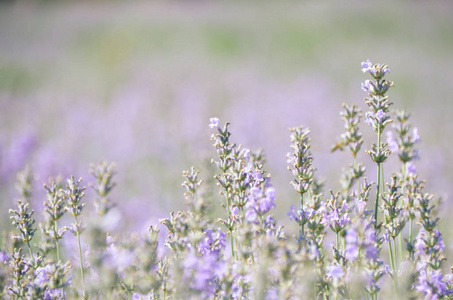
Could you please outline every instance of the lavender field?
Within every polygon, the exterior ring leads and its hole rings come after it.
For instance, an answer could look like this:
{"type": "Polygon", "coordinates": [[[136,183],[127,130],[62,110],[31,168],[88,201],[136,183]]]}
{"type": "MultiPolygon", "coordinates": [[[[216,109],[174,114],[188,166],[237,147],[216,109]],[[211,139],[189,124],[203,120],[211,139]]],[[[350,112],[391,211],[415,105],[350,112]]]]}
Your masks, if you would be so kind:
{"type": "MultiPolygon", "coordinates": [[[[446,261],[426,274],[442,269],[445,275],[453,264],[453,234],[450,217],[453,188],[453,131],[451,89],[453,78],[453,4],[446,1],[417,2],[393,1],[366,4],[359,1],[346,5],[342,2],[305,3],[170,1],[166,2],[84,2],[0,3],[0,164],[1,230],[12,231],[9,209],[17,209],[17,199],[29,197],[30,208],[35,210],[36,226],[47,219],[42,213],[43,203],[51,194],[52,184],[61,175],[63,190],[71,174],[76,178],[60,197],[67,199],[82,195],[71,189],[82,176],[80,187],[86,186],[80,220],[101,230],[99,239],[108,245],[121,244],[121,236],[133,232],[140,236],[153,224],[149,247],[159,242],[147,273],[156,286],[142,283],[138,288],[123,278],[132,262],[132,242],[113,251],[125,260],[115,271],[103,270],[113,278],[101,281],[103,267],[114,254],[101,261],[87,263],[89,277],[108,286],[122,282],[124,290],[110,296],[88,286],[82,290],[69,284],[65,288],[68,298],[151,298],[151,290],[156,290],[155,299],[183,299],[184,292],[175,287],[176,277],[170,280],[167,295],[162,273],[156,271],[187,266],[202,279],[190,286],[191,298],[242,299],[301,299],[300,295],[282,286],[293,281],[285,277],[277,285],[274,279],[255,279],[269,289],[254,286],[247,274],[233,280],[230,287],[223,281],[232,270],[222,265],[224,256],[251,263],[262,249],[262,265],[256,264],[254,276],[263,273],[275,253],[263,254],[274,243],[265,238],[268,228],[277,240],[293,240],[299,256],[305,244],[323,249],[327,264],[309,294],[332,299],[375,299],[377,292],[356,293],[356,287],[345,283],[345,275],[353,277],[352,267],[362,268],[363,264],[348,254],[348,229],[361,223],[344,223],[336,236],[325,223],[326,235],[306,234],[300,197],[291,184],[291,150],[290,128],[310,127],[309,143],[315,177],[324,179],[323,195],[318,199],[313,182],[308,182],[307,195],[327,203],[338,191],[347,203],[349,214],[368,220],[375,216],[356,208],[360,195],[349,196],[340,182],[341,175],[354,161],[348,151],[330,151],[345,132],[342,103],[357,104],[363,114],[359,128],[365,142],[355,158],[365,166],[368,182],[377,182],[376,164],[365,151],[377,137],[372,122],[385,123],[375,110],[370,122],[365,113],[371,110],[364,100],[372,90],[359,84],[371,79],[361,62],[386,63],[392,72],[384,72],[386,80],[394,83],[387,93],[393,105],[382,113],[392,115],[393,122],[384,130],[389,131],[398,123],[394,110],[406,110],[411,113],[410,122],[420,137],[420,141],[413,136],[419,159],[413,161],[419,181],[426,180],[423,193],[434,193],[432,205],[441,199],[432,212],[440,217],[435,227],[442,233],[446,261]],[[217,186],[228,171],[219,169],[223,153],[212,134],[223,134],[226,121],[231,142],[253,151],[262,148],[267,159],[258,174],[271,174],[271,182],[254,181],[264,200],[256,201],[261,208],[251,213],[246,203],[228,202],[228,191],[217,186]],[[168,240],[170,211],[185,211],[188,200],[194,216],[204,216],[212,221],[200,227],[197,255],[215,261],[214,269],[227,269],[225,273],[200,276],[193,251],[179,249],[188,245],[173,237],[168,240]],[[191,179],[180,175],[193,166],[200,171],[198,178],[203,180],[201,204],[182,183],[191,179]],[[248,254],[239,253],[241,226],[216,223],[219,217],[226,223],[246,224],[247,233],[260,232],[250,243],[248,254]],[[106,175],[101,167],[89,167],[104,162],[114,163],[113,186],[95,181],[106,175]],[[169,246],[186,263],[162,265],[169,246]],[[95,222],[100,203],[108,198],[107,212],[95,222]],[[332,254],[332,246],[342,253],[344,261],[332,254]],[[265,221],[271,209],[275,222],[265,221]],[[30,188],[31,196],[24,195],[24,187],[30,188]],[[104,196],[99,189],[112,187],[104,196]],[[211,241],[210,247],[203,248],[203,241],[211,241]],[[279,236],[281,224],[286,237],[279,236]],[[254,212],[261,221],[255,224],[254,212]],[[226,294],[217,293],[220,285],[226,294]]],[[[409,238],[409,221],[395,241],[379,240],[389,232],[390,220],[378,228],[370,226],[388,274],[410,270],[392,264],[387,245],[395,245],[395,259],[406,257],[404,237],[409,238]]],[[[74,285],[81,284],[79,260],[74,237],[67,232],[58,249],[49,249],[49,257],[58,256],[63,263],[70,259],[74,285]]],[[[392,183],[392,174],[400,172],[401,161],[395,148],[386,161],[381,188],[392,183]]],[[[402,290],[412,284],[392,281],[393,276],[382,277],[379,298],[394,299],[395,284],[402,290]]],[[[401,298],[439,299],[449,294],[450,284],[436,287],[438,294],[429,294],[421,287],[416,295],[401,294],[401,298]]],[[[373,212],[377,187],[373,183],[367,208],[373,212]]],[[[24,243],[24,256],[42,237],[38,228],[31,246],[24,243]]],[[[242,153],[235,160],[257,163],[262,160],[242,153]]],[[[91,231],[79,232],[76,226],[72,233],[86,243],[91,231]]],[[[413,238],[419,234],[420,213],[417,209],[413,238]]],[[[74,222],[68,213],[59,222],[61,228],[74,222]]],[[[318,261],[309,250],[300,260],[318,261]]],[[[408,252],[408,263],[417,261],[414,250],[408,252]]],[[[403,172],[399,179],[403,187],[409,176],[403,172]]],[[[2,252],[8,244],[8,236],[2,236],[2,252]]],[[[61,297],[62,293],[53,293],[49,299],[61,297]]],[[[387,135],[383,132],[382,143],[387,142],[387,135]]]]}

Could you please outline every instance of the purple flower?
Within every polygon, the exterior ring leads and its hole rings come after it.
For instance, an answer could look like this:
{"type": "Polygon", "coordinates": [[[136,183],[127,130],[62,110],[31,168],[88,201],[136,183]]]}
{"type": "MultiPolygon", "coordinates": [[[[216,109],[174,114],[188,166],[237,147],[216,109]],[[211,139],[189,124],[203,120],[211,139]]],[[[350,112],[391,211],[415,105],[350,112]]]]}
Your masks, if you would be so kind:
{"type": "Polygon", "coordinates": [[[239,212],[239,210],[237,206],[235,206],[232,210],[231,214],[234,216],[237,216],[239,212]]]}
{"type": "Polygon", "coordinates": [[[246,218],[248,222],[253,223],[255,222],[257,218],[257,214],[255,210],[252,208],[250,209],[246,212],[246,218]]]}
{"type": "Polygon", "coordinates": [[[183,264],[184,268],[184,276],[189,280],[189,284],[190,288],[200,291],[203,295],[203,297],[209,298],[214,292],[216,287],[215,280],[216,277],[222,277],[226,270],[226,267],[224,262],[218,260],[219,256],[217,252],[211,252],[204,256],[200,257],[195,254],[195,252],[191,252],[186,259],[183,264]]]}
{"type": "Polygon", "coordinates": [[[260,211],[264,213],[268,212],[269,211],[276,206],[275,205],[274,200],[275,202],[275,189],[271,187],[267,189],[265,193],[265,197],[261,199],[260,204],[260,211]]]}
{"type": "Polygon", "coordinates": [[[225,238],[226,234],[218,229],[216,233],[213,232],[215,231],[210,230],[206,230],[205,233],[205,238],[204,238],[199,242],[198,247],[198,252],[202,254],[202,255],[206,255],[212,252],[218,253],[225,248],[225,238]]]}
{"type": "Polygon", "coordinates": [[[379,122],[380,123],[382,123],[385,116],[385,114],[381,108],[380,111],[379,109],[375,116],[376,118],[379,122]]]}
{"type": "Polygon", "coordinates": [[[130,250],[118,248],[115,244],[112,243],[109,248],[106,249],[106,251],[109,255],[107,259],[107,264],[112,267],[116,268],[119,273],[122,273],[133,263],[134,259],[134,254],[130,250]]]}
{"type": "Polygon", "coordinates": [[[290,218],[290,220],[295,220],[297,222],[301,221],[300,220],[300,214],[299,212],[297,216],[296,217],[296,212],[294,206],[295,205],[291,205],[290,210],[291,211],[287,213],[287,216],[291,217],[290,218]]]}
{"type": "Polygon", "coordinates": [[[415,287],[416,290],[425,294],[425,299],[437,299],[452,294],[453,290],[447,287],[447,281],[444,281],[442,274],[439,270],[432,270],[427,272],[423,269],[419,274],[417,283],[415,287]]]}
{"type": "Polygon", "coordinates": [[[361,64],[363,73],[367,72],[374,77],[374,78],[379,77],[379,78],[386,74],[390,72],[389,68],[385,65],[383,66],[378,64],[374,66],[373,65],[370,60],[365,61],[367,62],[362,62],[361,64]]]}
{"type": "Polygon", "coordinates": [[[338,232],[344,228],[347,224],[351,223],[348,212],[349,209],[346,201],[343,201],[341,208],[335,207],[331,208],[330,206],[326,207],[324,205],[324,211],[325,211],[322,222],[330,227],[334,232],[338,232]]]}
{"type": "Polygon", "coordinates": [[[362,62],[361,64],[362,68],[362,72],[364,73],[371,70],[373,65],[369,59],[365,62],[362,62]]]}
{"type": "Polygon", "coordinates": [[[375,115],[373,112],[367,112],[365,115],[365,123],[371,126],[373,126],[374,122],[373,123],[374,119],[373,119],[375,115]]]}
{"type": "Polygon", "coordinates": [[[133,294],[131,299],[134,300],[139,300],[143,299],[143,297],[142,299],[143,295],[136,293],[133,294]]]}
{"type": "Polygon", "coordinates": [[[419,143],[421,141],[420,137],[418,133],[418,129],[417,128],[413,128],[412,144],[413,143],[419,143]]]}
{"type": "Polygon", "coordinates": [[[366,92],[369,92],[373,87],[370,80],[366,80],[365,82],[361,83],[361,89],[366,92]]]}
{"type": "Polygon", "coordinates": [[[10,261],[9,260],[9,257],[7,253],[2,251],[0,251],[0,264],[6,262],[10,261]]]}
{"type": "Polygon", "coordinates": [[[213,127],[219,128],[219,119],[217,118],[210,118],[210,122],[209,127],[211,128],[215,128],[213,127]]]}
{"type": "Polygon", "coordinates": [[[348,228],[345,238],[346,245],[345,252],[345,257],[349,260],[353,261],[357,258],[359,254],[358,243],[358,235],[354,229],[350,228],[349,230],[348,228]]]}
{"type": "Polygon", "coordinates": [[[412,175],[416,174],[417,171],[416,168],[415,164],[411,161],[410,161],[405,164],[406,172],[408,174],[412,174],[412,175]]]}
{"type": "Polygon", "coordinates": [[[345,273],[342,266],[337,265],[331,265],[327,267],[327,271],[326,274],[328,278],[332,278],[338,280],[342,278],[345,274],[345,273]]]}
{"type": "Polygon", "coordinates": [[[387,143],[392,153],[398,153],[399,149],[398,143],[397,142],[392,132],[390,131],[389,131],[386,133],[387,137],[387,143]]]}

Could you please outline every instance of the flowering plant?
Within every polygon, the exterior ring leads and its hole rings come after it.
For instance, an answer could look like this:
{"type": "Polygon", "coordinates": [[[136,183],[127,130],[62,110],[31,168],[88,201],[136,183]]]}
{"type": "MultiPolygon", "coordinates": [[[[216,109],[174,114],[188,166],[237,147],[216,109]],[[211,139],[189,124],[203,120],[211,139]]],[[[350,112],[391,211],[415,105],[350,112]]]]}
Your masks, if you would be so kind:
{"type": "Polygon", "coordinates": [[[442,274],[444,243],[437,224],[434,196],[424,192],[423,181],[419,179],[415,166],[419,153],[415,146],[421,141],[417,130],[409,122],[409,114],[404,111],[393,113],[387,93],[394,84],[384,78],[390,71],[387,65],[373,64],[369,60],[362,63],[362,71],[372,77],[362,83],[362,89],[367,93],[365,121],[376,134],[376,141],[365,151],[376,166],[376,182],[367,182],[367,170],[357,156],[365,142],[359,127],[363,114],[357,106],[344,104],[341,116],[345,123],[345,131],[331,150],[350,151],[353,163],[341,174],[341,191],[325,193],[324,184],[317,176],[310,147],[310,129],[301,126],[290,129],[291,152],[287,156],[288,168],[293,177],[291,184],[298,195],[287,215],[299,234],[289,237],[274,218],[272,211],[276,206],[276,192],[265,166],[266,160],[262,151],[252,151],[232,142],[228,123],[222,124],[218,118],[211,118],[209,126],[214,132],[211,139],[218,155],[212,161],[218,170],[214,178],[220,192],[219,205],[209,199],[209,186],[204,185],[195,168],[183,172],[187,210],[169,213],[169,217],[159,221],[167,230],[164,243],[158,226],[154,223],[144,235],[118,235],[108,225],[108,219],[115,209],[109,195],[114,187],[114,165],[106,163],[90,166],[97,198],[93,199],[98,217],[94,219],[85,208],[85,190],[80,181],[70,177],[65,184],[60,180],[55,180],[45,187],[47,195],[44,205],[44,217],[37,226],[29,204],[32,200],[29,168],[19,175],[18,184],[22,199],[17,201],[17,209],[10,210],[14,230],[4,235],[0,251],[0,297],[7,299],[275,299],[351,299],[404,298],[453,299],[452,276],[442,274]],[[389,177],[385,185],[384,167],[390,155],[397,155],[400,165],[399,171],[389,177]],[[207,213],[215,204],[224,207],[223,217],[214,220],[207,213]],[[69,216],[74,222],[69,226],[61,226],[69,216]]]}

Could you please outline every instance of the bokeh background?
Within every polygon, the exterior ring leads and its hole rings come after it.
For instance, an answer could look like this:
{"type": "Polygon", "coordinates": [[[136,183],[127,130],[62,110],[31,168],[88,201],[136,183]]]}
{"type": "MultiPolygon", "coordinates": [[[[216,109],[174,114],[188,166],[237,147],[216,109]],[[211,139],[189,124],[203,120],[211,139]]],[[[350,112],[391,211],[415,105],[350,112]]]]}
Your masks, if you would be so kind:
{"type": "MultiPolygon", "coordinates": [[[[447,227],[453,192],[453,119],[453,1],[346,1],[265,1],[261,2],[229,1],[84,2],[16,2],[0,3],[0,187],[2,227],[8,223],[7,212],[18,195],[14,188],[15,174],[29,164],[35,174],[34,207],[40,209],[44,198],[43,184],[49,177],[58,175],[83,177],[86,186],[93,180],[88,173],[89,163],[104,160],[117,163],[116,187],[111,196],[117,204],[123,229],[142,229],[168,215],[169,210],[183,209],[182,171],[194,166],[202,171],[201,177],[210,182],[213,172],[209,162],[215,155],[210,139],[209,117],[218,117],[223,122],[231,122],[232,140],[250,149],[263,148],[268,157],[267,169],[272,175],[277,192],[276,216],[285,225],[289,205],[298,203],[298,197],[289,184],[292,175],[286,170],[286,154],[290,149],[288,127],[303,125],[312,128],[312,149],[317,175],[326,178],[326,192],[339,188],[338,179],[342,168],[352,162],[348,154],[330,152],[330,148],[344,129],[339,114],[342,102],[356,103],[366,111],[359,83],[369,77],[361,72],[360,63],[365,60],[388,64],[391,70],[388,79],[396,83],[389,93],[395,109],[407,109],[413,113],[412,123],[419,128],[421,159],[417,164],[420,177],[427,180],[427,189],[444,199],[442,226],[447,227]]],[[[372,129],[362,123],[366,149],[374,139],[372,129]]],[[[89,210],[95,193],[88,188],[85,201],[89,210]]],[[[369,164],[369,158],[362,152],[360,160],[369,164]]],[[[395,159],[387,174],[398,166],[395,159]]],[[[374,181],[374,167],[367,176],[374,181]]]]}

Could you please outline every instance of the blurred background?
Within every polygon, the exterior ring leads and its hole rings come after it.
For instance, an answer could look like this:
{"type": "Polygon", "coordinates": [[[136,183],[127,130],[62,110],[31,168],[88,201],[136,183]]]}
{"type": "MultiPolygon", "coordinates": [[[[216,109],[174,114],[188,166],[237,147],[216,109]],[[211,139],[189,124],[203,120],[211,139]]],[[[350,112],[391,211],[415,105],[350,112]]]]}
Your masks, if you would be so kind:
{"type": "MultiPolygon", "coordinates": [[[[169,210],[183,210],[182,171],[194,166],[202,171],[200,177],[212,182],[213,169],[209,162],[216,154],[210,139],[213,130],[208,127],[210,117],[218,117],[223,122],[231,122],[232,141],[251,149],[263,148],[267,156],[267,169],[272,175],[277,192],[276,217],[285,225],[289,205],[298,203],[299,198],[290,185],[291,175],[286,168],[286,153],[290,151],[289,127],[303,125],[312,128],[312,149],[317,175],[326,179],[326,192],[339,189],[338,179],[342,168],[353,162],[349,153],[330,153],[330,149],[344,129],[339,114],[342,102],[357,103],[366,112],[360,83],[370,76],[361,72],[360,62],[370,59],[374,63],[387,63],[392,71],[387,78],[396,84],[388,93],[395,109],[406,109],[413,113],[412,123],[419,128],[421,157],[417,164],[420,177],[427,180],[427,191],[442,197],[447,208],[453,194],[453,118],[452,88],[453,77],[453,1],[381,1],[377,2],[349,1],[256,2],[240,1],[71,2],[16,2],[0,3],[0,187],[2,227],[8,223],[7,212],[18,196],[14,184],[17,172],[29,165],[35,173],[33,207],[41,209],[45,194],[41,185],[57,175],[83,177],[85,186],[93,180],[88,173],[89,163],[104,160],[117,163],[116,187],[110,196],[117,204],[123,227],[137,230],[168,216],[169,210]]],[[[372,128],[362,123],[366,149],[375,140],[372,128]]],[[[375,172],[365,152],[358,158],[370,166],[368,177],[374,181],[375,172]]],[[[92,208],[93,191],[88,188],[85,203],[92,208]]],[[[221,198],[215,192],[215,200],[220,206],[221,198]]],[[[394,169],[399,166],[393,158],[394,169]]],[[[442,215],[449,216],[448,208],[442,215]]]]}

